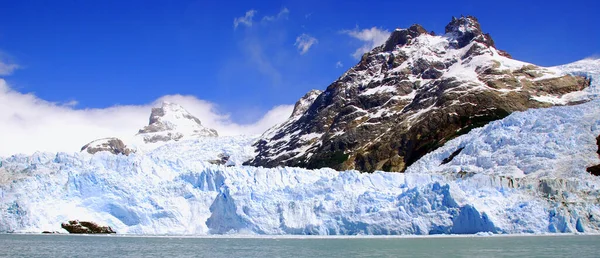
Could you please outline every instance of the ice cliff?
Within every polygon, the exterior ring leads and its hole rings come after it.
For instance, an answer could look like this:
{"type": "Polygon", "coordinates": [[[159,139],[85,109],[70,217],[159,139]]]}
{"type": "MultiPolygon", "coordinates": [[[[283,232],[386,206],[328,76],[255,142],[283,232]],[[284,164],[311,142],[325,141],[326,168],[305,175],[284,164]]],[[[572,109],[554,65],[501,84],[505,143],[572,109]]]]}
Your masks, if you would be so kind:
{"type": "MultiPolygon", "coordinates": [[[[339,172],[329,169],[311,170],[287,167],[265,168],[239,165],[254,156],[253,137],[208,137],[168,143],[153,150],[133,153],[128,156],[106,153],[37,153],[30,156],[18,155],[0,158],[0,232],[27,232],[60,231],[61,223],[75,219],[93,221],[110,227],[121,234],[178,234],[195,235],[218,234],[459,234],[483,232],[506,233],[600,232],[600,179],[585,172],[586,167],[600,163],[595,139],[600,133],[600,100],[595,100],[584,104],[518,112],[453,140],[414,163],[405,173],[376,172],[371,174],[348,171],[339,172]],[[229,155],[230,166],[209,164],[217,152],[229,155]],[[441,165],[454,152],[454,158],[441,165]]],[[[589,92],[597,92],[600,61],[588,61],[581,67],[569,65],[569,72],[579,72],[593,77],[589,92]]]]}

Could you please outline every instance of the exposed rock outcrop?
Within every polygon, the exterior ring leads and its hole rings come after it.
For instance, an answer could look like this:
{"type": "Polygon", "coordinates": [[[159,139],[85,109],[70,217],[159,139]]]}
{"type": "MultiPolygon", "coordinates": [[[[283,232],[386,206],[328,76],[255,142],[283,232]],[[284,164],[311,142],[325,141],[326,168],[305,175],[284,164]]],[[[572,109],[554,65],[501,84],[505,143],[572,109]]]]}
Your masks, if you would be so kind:
{"type": "Polygon", "coordinates": [[[93,222],[73,220],[66,223],[61,223],[61,227],[67,231],[72,234],[114,234],[116,233],[111,227],[107,226],[100,226],[93,222]]]}
{"type": "Polygon", "coordinates": [[[229,161],[230,157],[228,154],[222,153],[220,154],[219,154],[217,159],[207,161],[209,162],[209,163],[217,165],[227,165],[229,161]]]}
{"type": "Polygon", "coordinates": [[[137,135],[143,138],[144,142],[149,143],[172,141],[177,141],[185,137],[215,137],[219,135],[216,130],[207,128],[201,125],[201,121],[178,104],[163,102],[161,107],[152,109],[148,125],[141,129],[139,131],[137,135]]]}
{"type": "Polygon", "coordinates": [[[297,166],[311,168],[330,167],[338,170],[355,169],[363,171],[383,170],[388,171],[401,171],[427,153],[441,146],[447,141],[470,130],[506,116],[513,112],[561,104],[581,103],[575,96],[582,95],[568,93],[580,91],[589,86],[590,80],[584,77],[567,75],[557,70],[540,67],[511,59],[506,52],[498,51],[490,35],[483,33],[476,18],[468,16],[453,19],[446,27],[446,35],[434,36],[417,24],[405,29],[394,31],[386,43],[365,54],[358,63],[330,85],[314,99],[305,111],[295,112],[288,121],[267,131],[255,145],[258,155],[245,164],[268,167],[281,166],[297,166]]]}
{"type": "Polygon", "coordinates": [[[107,151],[111,153],[116,155],[120,154],[128,156],[130,154],[136,152],[130,149],[125,145],[123,141],[117,138],[111,137],[113,138],[105,138],[93,141],[87,144],[81,148],[81,151],[86,151],[91,154],[95,154],[95,153],[103,151],[107,151]]]}
{"type": "MultiPolygon", "coordinates": [[[[600,176],[600,164],[598,165],[592,166],[587,168],[587,171],[593,175],[596,176],[600,176]]],[[[596,139],[598,147],[597,153],[600,157],[600,134],[596,139]]]]}
{"type": "Polygon", "coordinates": [[[322,92],[323,91],[317,90],[311,90],[311,91],[304,95],[301,99],[296,102],[291,116],[293,117],[297,117],[303,115],[310,107],[314,101],[322,92]]]}
{"type": "Polygon", "coordinates": [[[472,42],[477,42],[482,43],[489,47],[495,47],[495,43],[489,34],[482,32],[481,27],[478,21],[475,17],[471,16],[457,18],[453,17],[451,21],[445,28],[445,34],[453,34],[453,38],[450,42],[451,45],[457,48],[462,48],[466,46],[472,42]]]}

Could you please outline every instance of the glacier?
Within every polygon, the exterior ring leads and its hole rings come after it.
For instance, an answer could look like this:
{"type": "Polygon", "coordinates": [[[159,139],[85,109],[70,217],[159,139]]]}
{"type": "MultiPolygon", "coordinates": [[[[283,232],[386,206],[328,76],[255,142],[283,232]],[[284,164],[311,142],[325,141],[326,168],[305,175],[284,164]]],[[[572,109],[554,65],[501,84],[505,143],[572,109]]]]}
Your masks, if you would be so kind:
{"type": "MultiPolygon", "coordinates": [[[[255,154],[252,144],[259,136],[212,137],[168,143],[155,149],[140,151],[127,156],[107,153],[39,153],[0,158],[0,232],[37,233],[44,231],[62,231],[60,223],[75,219],[92,221],[110,226],[121,234],[187,235],[234,234],[250,235],[261,234],[345,235],[468,234],[487,232],[499,234],[540,233],[600,232],[600,179],[585,172],[586,167],[600,164],[595,139],[600,133],[600,100],[596,99],[583,104],[517,112],[453,140],[422,158],[402,173],[375,172],[371,174],[327,169],[310,170],[290,167],[266,168],[240,165],[255,154]],[[206,162],[220,153],[227,154],[230,158],[226,165],[217,165],[206,162]],[[442,161],[461,148],[452,160],[441,166],[442,161]]],[[[583,73],[593,78],[588,94],[597,97],[600,75],[600,60],[584,60],[561,68],[566,72],[583,73]]]]}

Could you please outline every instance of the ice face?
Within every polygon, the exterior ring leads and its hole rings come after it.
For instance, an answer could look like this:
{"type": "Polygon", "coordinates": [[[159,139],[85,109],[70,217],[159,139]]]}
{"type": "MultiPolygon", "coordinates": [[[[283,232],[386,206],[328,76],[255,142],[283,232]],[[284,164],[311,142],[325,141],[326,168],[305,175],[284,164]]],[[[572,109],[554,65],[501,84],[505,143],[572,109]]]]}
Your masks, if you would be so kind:
{"type": "Polygon", "coordinates": [[[60,223],[73,219],[88,220],[110,226],[121,234],[182,234],[186,235],[229,234],[466,234],[481,232],[504,233],[600,232],[600,223],[595,219],[600,217],[600,180],[585,171],[586,166],[600,164],[594,140],[600,133],[600,102],[596,100],[582,105],[533,110],[513,114],[451,141],[441,148],[427,155],[409,168],[405,174],[377,172],[372,174],[362,174],[355,171],[311,170],[285,167],[269,169],[239,165],[254,155],[251,145],[255,138],[249,137],[204,138],[170,143],[151,151],[123,156],[100,152],[93,155],[86,153],[37,153],[30,156],[19,155],[0,159],[0,232],[22,232],[61,231],[60,223]],[[221,153],[229,155],[232,166],[214,165],[207,162],[221,153]],[[439,165],[459,148],[464,148],[447,164],[439,165]]]}

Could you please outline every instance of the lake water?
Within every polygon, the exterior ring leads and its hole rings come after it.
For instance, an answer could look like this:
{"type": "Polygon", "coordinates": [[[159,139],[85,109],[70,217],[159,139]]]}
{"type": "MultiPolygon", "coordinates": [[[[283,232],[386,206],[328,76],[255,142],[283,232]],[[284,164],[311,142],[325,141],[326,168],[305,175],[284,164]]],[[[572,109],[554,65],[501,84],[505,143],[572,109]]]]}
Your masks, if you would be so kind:
{"type": "Polygon", "coordinates": [[[0,236],[0,256],[21,257],[191,257],[321,257],[454,257],[600,257],[600,236],[578,235],[544,236],[442,237],[390,238],[208,238],[162,237],[44,235],[29,235],[5,234],[0,236]]]}

